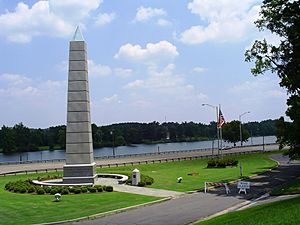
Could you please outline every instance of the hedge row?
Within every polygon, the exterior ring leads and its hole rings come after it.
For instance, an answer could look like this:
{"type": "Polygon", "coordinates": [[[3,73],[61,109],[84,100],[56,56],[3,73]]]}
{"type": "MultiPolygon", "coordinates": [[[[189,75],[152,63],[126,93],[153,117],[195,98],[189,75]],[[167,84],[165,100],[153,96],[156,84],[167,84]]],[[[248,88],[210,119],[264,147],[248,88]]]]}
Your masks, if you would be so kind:
{"type": "Polygon", "coordinates": [[[32,183],[32,180],[18,180],[20,181],[10,182],[5,185],[5,190],[12,192],[18,193],[22,193],[41,194],[39,195],[45,194],[49,194],[53,195],[57,193],[59,193],[63,195],[71,194],[90,193],[94,193],[106,191],[107,192],[112,192],[114,187],[110,186],[102,186],[100,185],[90,186],[42,186],[36,185],[32,183]]]}
{"type": "Polygon", "coordinates": [[[231,166],[231,167],[239,165],[238,164],[238,160],[237,160],[233,158],[216,158],[214,159],[210,159],[207,163],[207,168],[225,168],[227,166],[231,166]]]}

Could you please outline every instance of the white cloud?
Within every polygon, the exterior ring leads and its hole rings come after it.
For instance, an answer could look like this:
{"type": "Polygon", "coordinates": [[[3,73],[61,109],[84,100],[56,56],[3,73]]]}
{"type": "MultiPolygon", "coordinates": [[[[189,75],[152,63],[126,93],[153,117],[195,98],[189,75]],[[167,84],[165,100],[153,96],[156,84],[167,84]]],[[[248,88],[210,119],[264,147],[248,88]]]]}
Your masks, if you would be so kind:
{"type": "Polygon", "coordinates": [[[239,97],[243,103],[247,103],[252,104],[256,102],[260,102],[264,99],[273,99],[277,98],[286,99],[287,95],[283,90],[283,89],[279,87],[278,82],[279,84],[279,80],[278,78],[274,78],[272,79],[266,76],[261,76],[263,77],[255,77],[254,80],[245,82],[235,86],[229,89],[229,93],[233,94],[239,97]]]}
{"type": "Polygon", "coordinates": [[[127,88],[139,88],[144,86],[145,84],[146,83],[142,80],[136,80],[134,81],[129,83],[124,87],[127,88]]]}
{"type": "Polygon", "coordinates": [[[9,98],[12,97],[16,97],[20,99],[25,99],[29,97],[33,97],[50,96],[54,94],[50,92],[59,92],[65,89],[66,85],[65,81],[38,80],[34,80],[30,78],[23,75],[15,74],[10,74],[6,73],[0,75],[0,97],[5,97],[9,98]]]}
{"type": "Polygon", "coordinates": [[[116,18],[116,14],[114,13],[106,14],[108,13],[99,13],[96,18],[96,20],[95,24],[98,26],[103,26],[110,23],[116,18]]]}
{"type": "Polygon", "coordinates": [[[161,41],[157,43],[148,43],[145,48],[143,48],[139,45],[133,45],[129,43],[125,44],[126,45],[121,46],[118,52],[114,57],[118,59],[120,58],[122,59],[126,59],[134,61],[142,61],[146,63],[157,62],[164,60],[171,60],[177,56],[179,55],[176,46],[167,41],[161,41]]]}
{"type": "Polygon", "coordinates": [[[121,103],[121,100],[120,102],[119,98],[117,94],[115,94],[109,97],[104,97],[102,100],[102,102],[107,103],[121,103]]]}
{"type": "Polygon", "coordinates": [[[157,25],[161,26],[165,27],[163,26],[169,26],[173,24],[169,21],[165,19],[160,18],[160,19],[157,20],[157,25]]]}
{"type": "Polygon", "coordinates": [[[192,70],[193,72],[198,73],[202,73],[208,70],[206,69],[208,68],[200,67],[194,67],[192,70]]]}
{"type": "Polygon", "coordinates": [[[133,89],[137,90],[138,89],[145,90],[149,92],[154,94],[158,94],[162,99],[166,98],[163,96],[171,96],[176,99],[185,100],[190,100],[194,99],[196,101],[204,99],[208,99],[206,95],[197,91],[193,85],[187,83],[183,76],[175,73],[175,64],[169,64],[159,71],[155,65],[148,66],[147,76],[149,77],[144,80],[136,80],[127,84],[125,88],[129,89],[133,89]]]}
{"type": "Polygon", "coordinates": [[[137,11],[134,21],[136,21],[140,22],[149,20],[154,17],[163,16],[167,15],[166,11],[162,9],[148,7],[146,8],[142,6],[138,8],[137,11]]]}
{"type": "Polygon", "coordinates": [[[88,62],[89,72],[90,76],[94,77],[103,76],[111,75],[112,71],[112,70],[109,66],[105,65],[97,64],[92,60],[88,60],[88,62]]]}
{"type": "Polygon", "coordinates": [[[202,0],[194,0],[188,4],[188,9],[193,13],[199,16],[203,25],[197,25],[191,27],[180,34],[180,40],[187,44],[198,44],[210,41],[233,41],[248,37],[255,28],[253,22],[257,19],[261,1],[257,0],[246,0],[242,1],[238,0],[224,0],[220,1],[202,0]]]}
{"type": "Polygon", "coordinates": [[[91,12],[99,7],[102,1],[98,0],[83,1],[79,0],[67,0],[63,1],[59,0],[51,0],[47,1],[39,1],[33,4],[31,8],[23,2],[18,3],[14,11],[5,13],[0,15],[0,35],[6,37],[8,41],[14,42],[25,43],[30,42],[33,37],[45,35],[56,37],[69,37],[74,31],[75,25],[79,23],[83,23],[86,18],[88,18],[91,12]]]}
{"type": "Polygon", "coordinates": [[[133,71],[132,69],[116,68],[114,70],[115,75],[122,78],[126,78],[132,76],[133,72],[133,71]]]}

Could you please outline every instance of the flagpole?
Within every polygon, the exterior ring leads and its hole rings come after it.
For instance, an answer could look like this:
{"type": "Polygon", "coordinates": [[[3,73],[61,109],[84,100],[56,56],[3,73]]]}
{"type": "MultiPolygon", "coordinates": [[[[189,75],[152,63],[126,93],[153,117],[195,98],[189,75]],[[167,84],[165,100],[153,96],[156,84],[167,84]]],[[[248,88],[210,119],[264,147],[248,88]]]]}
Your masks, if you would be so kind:
{"type": "MultiPolygon", "coordinates": [[[[221,157],[223,157],[223,153],[222,144],[222,126],[220,126],[220,145],[221,157]]],[[[221,110],[221,106],[219,103],[219,110],[221,110]]]]}
{"type": "Polygon", "coordinates": [[[219,116],[219,110],[217,105],[216,108],[216,114],[217,118],[216,123],[217,132],[217,136],[218,146],[217,144],[218,148],[217,153],[219,156],[219,150],[220,146],[218,145],[220,145],[219,140],[220,139],[219,136],[219,130],[218,126],[219,116]]]}

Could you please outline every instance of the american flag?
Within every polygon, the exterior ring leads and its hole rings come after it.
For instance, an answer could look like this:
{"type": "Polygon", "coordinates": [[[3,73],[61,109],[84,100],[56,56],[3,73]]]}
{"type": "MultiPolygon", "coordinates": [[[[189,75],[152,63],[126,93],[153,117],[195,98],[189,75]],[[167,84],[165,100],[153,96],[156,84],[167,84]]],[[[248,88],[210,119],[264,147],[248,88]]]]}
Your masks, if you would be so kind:
{"type": "Polygon", "coordinates": [[[220,108],[219,110],[219,114],[217,127],[219,128],[223,128],[221,127],[225,124],[225,120],[223,115],[220,108]]]}

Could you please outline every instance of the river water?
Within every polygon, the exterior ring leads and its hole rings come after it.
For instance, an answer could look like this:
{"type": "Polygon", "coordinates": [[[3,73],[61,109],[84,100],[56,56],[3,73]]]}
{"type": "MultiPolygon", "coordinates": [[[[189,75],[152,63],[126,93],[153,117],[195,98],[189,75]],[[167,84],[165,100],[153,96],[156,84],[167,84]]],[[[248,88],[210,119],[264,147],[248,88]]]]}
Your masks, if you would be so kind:
{"type": "MultiPolygon", "coordinates": [[[[168,143],[156,144],[140,144],[132,146],[123,146],[115,147],[115,155],[125,155],[145,153],[150,153],[172,151],[179,151],[200,149],[215,148],[217,147],[217,141],[215,140],[211,141],[185,142],[168,143]]],[[[0,162],[14,162],[27,161],[46,160],[65,159],[65,150],[57,150],[51,151],[48,150],[44,151],[36,151],[32,152],[16,153],[8,154],[0,153],[0,162]]],[[[266,136],[264,137],[250,137],[244,145],[252,145],[263,144],[263,142],[266,144],[271,144],[276,142],[276,136],[266,136]]],[[[113,148],[109,147],[94,149],[94,157],[102,157],[113,156],[113,148]]],[[[234,145],[231,143],[223,142],[223,147],[231,147],[234,145]]],[[[237,146],[241,145],[237,142],[237,146]]]]}

